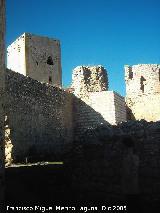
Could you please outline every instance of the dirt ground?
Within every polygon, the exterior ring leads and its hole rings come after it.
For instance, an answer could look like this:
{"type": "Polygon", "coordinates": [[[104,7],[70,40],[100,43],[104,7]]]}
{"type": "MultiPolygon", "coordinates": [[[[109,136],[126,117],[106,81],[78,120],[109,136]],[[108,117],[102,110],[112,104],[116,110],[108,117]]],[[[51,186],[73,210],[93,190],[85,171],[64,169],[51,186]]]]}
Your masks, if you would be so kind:
{"type": "MultiPolygon", "coordinates": [[[[67,206],[77,206],[78,209],[82,206],[90,206],[97,206],[99,210],[102,206],[106,206],[106,211],[109,206],[124,206],[129,205],[124,201],[112,200],[109,196],[103,193],[95,192],[91,190],[90,191],[86,191],[79,189],[74,188],[72,184],[72,173],[69,168],[64,165],[57,165],[42,165],[24,166],[12,167],[6,168],[6,205],[13,206],[24,206],[39,205],[44,206],[48,205],[67,206]]],[[[144,203],[140,204],[140,208],[132,199],[132,207],[136,208],[137,213],[137,208],[141,210],[138,212],[145,212],[149,207],[152,211],[155,206],[144,203]]],[[[131,212],[131,207],[127,206],[128,210],[123,209],[119,212],[131,212]]],[[[67,210],[59,211],[60,212],[71,212],[67,210]]],[[[92,212],[102,212],[94,209],[92,212]]],[[[73,212],[79,212],[77,209],[73,212]]],[[[57,212],[56,210],[52,212],[57,212]]],[[[80,212],[85,212],[84,210],[80,212]]],[[[114,212],[113,210],[109,212],[114,212]]]]}

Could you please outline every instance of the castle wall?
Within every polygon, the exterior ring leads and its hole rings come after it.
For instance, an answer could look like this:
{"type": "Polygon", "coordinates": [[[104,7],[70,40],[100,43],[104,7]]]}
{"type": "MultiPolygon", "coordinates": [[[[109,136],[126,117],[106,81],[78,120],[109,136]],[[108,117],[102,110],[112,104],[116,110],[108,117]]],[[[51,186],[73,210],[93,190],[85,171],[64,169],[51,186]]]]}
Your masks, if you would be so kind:
{"type": "Polygon", "coordinates": [[[61,86],[62,82],[61,81],[61,58],[60,41],[58,40],[52,39],[45,37],[38,36],[27,33],[25,33],[21,36],[7,48],[7,67],[12,70],[20,73],[26,76],[30,76],[32,78],[41,82],[49,83],[50,84],[56,86],[61,86]]]}
{"type": "Polygon", "coordinates": [[[84,133],[87,129],[94,128],[95,128],[100,125],[105,124],[110,124],[115,125],[123,121],[126,121],[126,117],[125,102],[123,97],[112,91],[103,91],[101,92],[94,92],[88,93],[87,99],[75,99],[74,108],[75,131],[75,135],[79,136],[84,133]]]}
{"type": "Polygon", "coordinates": [[[87,129],[94,128],[102,124],[109,124],[115,125],[123,121],[126,121],[126,112],[125,101],[123,97],[116,93],[112,91],[108,91],[108,78],[106,70],[103,66],[100,65],[96,66],[80,66],[76,67],[73,71],[72,80],[72,85],[73,93],[76,97],[74,103],[74,122],[75,136],[80,137],[87,129]]]}
{"type": "Polygon", "coordinates": [[[127,121],[126,107],[125,98],[117,93],[113,91],[114,98],[115,114],[115,124],[118,124],[124,121],[127,121]]]}
{"type": "Polygon", "coordinates": [[[44,84],[15,72],[8,70],[6,72],[6,89],[7,93],[6,102],[6,116],[7,114],[6,124],[10,130],[10,136],[9,136],[12,146],[12,156],[11,156],[14,161],[24,161],[26,157],[29,159],[32,157],[43,160],[59,158],[70,146],[72,141],[72,95],[56,87],[49,85],[44,84]]]}
{"type": "Polygon", "coordinates": [[[131,67],[127,66],[125,68],[126,93],[126,103],[129,109],[128,112],[130,118],[139,120],[140,119],[145,119],[148,121],[156,121],[160,119],[160,111],[158,105],[159,107],[160,101],[160,65],[154,64],[138,64],[140,65],[135,65],[131,67]]]}
{"type": "Polygon", "coordinates": [[[156,94],[154,95],[143,95],[139,97],[130,99],[131,98],[126,99],[128,107],[131,109],[131,118],[138,120],[144,119],[148,121],[156,121],[160,120],[160,94],[156,94]]]}
{"type": "Polygon", "coordinates": [[[159,177],[160,173],[159,166],[160,168],[160,157],[159,152],[160,146],[159,142],[160,138],[160,122],[130,121],[119,124],[120,125],[109,128],[103,125],[93,130],[88,131],[83,135],[84,136],[77,149],[77,144],[73,150],[76,164],[74,168],[73,177],[72,181],[76,188],[85,189],[89,191],[96,191],[97,195],[107,194],[108,199],[110,195],[112,199],[121,198],[127,193],[130,194],[134,193],[140,195],[142,199],[151,201],[160,199],[160,181],[159,177]],[[127,138],[127,143],[122,142],[127,138]],[[129,148],[132,143],[133,140],[133,147],[129,148]],[[132,149],[132,153],[130,149],[132,149]]]}
{"type": "Polygon", "coordinates": [[[97,66],[80,66],[76,67],[73,71],[72,78],[72,83],[71,87],[74,89],[74,93],[77,97],[84,98],[82,97],[86,98],[87,92],[96,92],[107,91],[108,89],[108,78],[106,70],[103,66],[99,65],[97,66]]]}
{"type": "Polygon", "coordinates": [[[90,94],[91,106],[97,112],[99,112],[104,119],[106,121],[110,123],[111,124],[116,124],[115,111],[115,105],[114,92],[112,91],[105,91],[97,93],[92,93],[90,94]]]}
{"type": "Polygon", "coordinates": [[[5,34],[5,2],[4,0],[0,0],[0,210],[1,212],[2,204],[2,203],[4,199],[4,160],[4,110],[5,86],[5,77],[4,79],[5,73],[5,34]]]}

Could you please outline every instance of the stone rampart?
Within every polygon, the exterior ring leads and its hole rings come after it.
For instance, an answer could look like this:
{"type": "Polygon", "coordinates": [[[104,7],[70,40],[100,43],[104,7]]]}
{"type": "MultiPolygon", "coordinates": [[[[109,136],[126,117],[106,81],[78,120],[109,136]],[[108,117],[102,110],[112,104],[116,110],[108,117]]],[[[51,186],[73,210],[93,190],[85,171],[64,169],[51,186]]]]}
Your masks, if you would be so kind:
{"type": "Polygon", "coordinates": [[[61,89],[52,86],[48,84],[43,84],[37,81],[10,70],[6,70],[6,117],[7,115],[6,121],[7,129],[9,129],[9,139],[12,146],[12,156],[11,156],[14,161],[22,161],[31,159],[32,157],[43,160],[51,158],[54,159],[62,154],[72,142],[72,95],[68,93],[61,89]]]}
{"type": "Polygon", "coordinates": [[[88,129],[82,136],[80,141],[75,144],[74,145],[72,156],[74,156],[72,160],[73,164],[73,178],[72,182],[75,187],[89,191],[96,191],[97,195],[101,196],[103,194],[115,200],[117,199],[124,199],[126,194],[130,194],[139,195],[142,202],[145,200],[152,201],[160,200],[160,182],[159,178],[160,172],[159,168],[160,166],[160,156],[159,152],[160,148],[160,122],[147,122],[143,120],[139,121],[133,121],[123,122],[117,126],[110,126],[102,125],[94,129],[88,129]]]}
{"type": "Polygon", "coordinates": [[[113,91],[102,91],[100,92],[93,92],[89,93],[88,98],[84,100],[79,99],[75,98],[74,107],[74,117],[75,135],[80,137],[80,135],[84,133],[87,129],[94,128],[102,124],[115,125],[123,121],[126,121],[126,117],[125,102],[123,97],[113,91]]]}

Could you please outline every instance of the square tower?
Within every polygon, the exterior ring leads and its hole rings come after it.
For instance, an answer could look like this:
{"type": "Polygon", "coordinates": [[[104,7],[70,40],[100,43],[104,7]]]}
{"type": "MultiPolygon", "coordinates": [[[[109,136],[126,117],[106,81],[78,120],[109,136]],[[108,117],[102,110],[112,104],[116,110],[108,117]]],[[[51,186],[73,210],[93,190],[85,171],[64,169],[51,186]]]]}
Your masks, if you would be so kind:
{"type": "Polygon", "coordinates": [[[55,39],[52,39],[47,37],[37,36],[29,33],[25,33],[22,35],[7,48],[7,68],[12,70],[14,71],[30,77],[41,82],[52,84],[52,85],[61,87],[62,82],[61,65],[61,58],[60,41],[55,39]]]}

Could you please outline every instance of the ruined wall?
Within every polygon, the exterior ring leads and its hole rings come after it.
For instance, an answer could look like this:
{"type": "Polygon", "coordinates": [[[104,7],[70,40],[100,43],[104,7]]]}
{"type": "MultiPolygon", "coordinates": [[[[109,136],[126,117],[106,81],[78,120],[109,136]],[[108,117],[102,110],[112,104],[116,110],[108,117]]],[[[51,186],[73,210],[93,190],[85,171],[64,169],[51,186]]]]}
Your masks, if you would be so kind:
{"type": "Polygon", "coordinates": [[[155,201],[160,200],[160,181],[159,177],[160,173],[160,143],[159,145],[160,137],[160,122],[132,121],[124,122],[118,125],[110,127],[105,125],[102,125],[94,129],[90,129],[82,136],[80,141],[76,143],[73,152],[73,178],[72,182],[75,187],[92,192],[96,191],[98,197],[104,195],[116,202],[116,198],[120,199],[124,199],[125,193],[134,193],[140,196],[142,203],[144,200],[151,201],[155,201]],[[124,173],[128,171],[128,175],[124,173]],[[130,147],[132,151],[131,153],[130,147]]]}
{"type": "Polygon", "coordinates": [[[0,210],[1,212],[2,204],[2,203],[4,199],[4,110],[5,86],[5,80],[4,76],[5,70],[5,2],[4,0],[0,0],[0,210]]]}
{"type": "Polygon", "coordinates": [[[125,102],[123,97],[112,91],[103,91],[101,92],[94,92],[89,94],[88,99],[84,101],[80,99],[75,98],[74,105],[74,117],[75,135],[79,137],[84,133],[87,129],[94,128],[102,124],[106,124],[111,125],[109,124],[116,125],[122,121],[126,121],[126,115],[125,102]]]}
{"type": "Polygon", "coordinates": [[[20,73],[24,75],[29,76],[34,79],[39,81],[51,84],[55,86],[61,86],[62,82],[61,81],[61,58],[60,41],[58,40],[52,39],[45,37],[38,36],[27,33],[25,33],[21,36],[7,48],[7,67],[12,70],[20,73]]]}
{"type": "Polygon", "coordinates": [[[67,149],[71,145],[72,139],[72,95],[56,87],[50,85],[44,84],[15,72],[6,69],[6,89],[7,93],[6,102],[6,113],[7,119],[6,124],[10,134],[9,139],[12,146],[12,153],[11,158],[15,161],[24,161],[26,157],[28,159],[34,158],[34,160],[46,160],[51,158],[54,159],[59,158],[67,149]]]}
{"type": "Polygon", "coordinates": [[[145,119],[148,121],[156,121],[160,119],[160,110],[158,106],[159,106],[160,102],[160,65],[156,64],[138,64],[140,65],[129,66],[125,66],[125,71],[126,93],[126,102],[129,109],[128,111],[130,115],[128,116],[134,119],[145,119]]]}
{"type": "Polygon", "coordinates": [[[75,134],[78,138],[82,134],[89,128],[94,128],[102,124],[117,124],[123,121],[126,121],[126,114],[125,101],[123,97],[116,93],[112,91],[108,91],[108,77],[105,68],[100,65],[96,66],[80,66],[76,67],[73,71],[72,80],[72,84],[71,86],[73,94],[77,97],[74,102],[74,124],[75,134]]]}
{"type": "Polygon", "coordinates": [[[74,93],[77,97],[84,98],[82,97],[86,98],[88,92],[97,92],[104,91],[108,90],[108,78],[106,70],[103,66],[99,65],[97,66],[80,66],[76,67],[73,71],[72,78],[72,83],[71,88],[75,89],[74,90],[74,93]]]}

